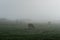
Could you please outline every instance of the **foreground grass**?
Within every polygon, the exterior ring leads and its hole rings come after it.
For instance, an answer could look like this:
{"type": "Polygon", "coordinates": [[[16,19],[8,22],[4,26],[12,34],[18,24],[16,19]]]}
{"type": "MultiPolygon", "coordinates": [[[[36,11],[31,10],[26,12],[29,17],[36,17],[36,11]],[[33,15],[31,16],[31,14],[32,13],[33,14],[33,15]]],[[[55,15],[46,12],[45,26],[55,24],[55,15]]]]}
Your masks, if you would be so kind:
{"type": "Polygon", "coordinates": [[[56,33],[48,32],[42,32],[44,33],[34,34],[25,34],[21,35],[15,34],[16,35],[12,34],[8,34],[6,33],[0,34],[0,40],[60,40],[60,34],[56,33]]]}
{"type": "MultiPolygon", "coordinates": [[[[0,25],[0,40],[60,40],[60,27],[59,29],[60,25],[51,25],[53,26],[50,25],[49,29],[47,25],[42,25],[44,24],[38,26],[41,28],[39,29],[40,30],[36,29],[33,31],[32,32],[26,31],[22,29],[18,28],[18,26],[16,25],[0,25]],[[35,32],[34,33],[34,31],[35,31],[35,32]]],[[[19,27],[20,27],[20,26],[19,25],[19,27]]]]}
{"type": "Polygon", "coordinates": [[[0,40],[60,40],[60,34],[49,34],[51,35],[45,34],[36,34],[24,35],[13,35],[9,34],[11,35],[0,35],[0,40]]]}

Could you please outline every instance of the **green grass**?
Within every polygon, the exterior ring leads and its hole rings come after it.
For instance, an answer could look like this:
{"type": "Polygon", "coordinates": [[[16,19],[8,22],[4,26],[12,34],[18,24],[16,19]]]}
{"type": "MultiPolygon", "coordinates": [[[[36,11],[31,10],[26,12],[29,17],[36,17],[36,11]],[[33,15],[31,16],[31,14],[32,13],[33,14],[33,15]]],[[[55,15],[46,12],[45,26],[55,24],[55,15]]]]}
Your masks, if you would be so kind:
{"type": "Polygon", "coordinates": [[[13,34],[6,35],[2,35],[4,34],[0,35],[0,39],[5,39],[3,40],[7,39],[6,40],[8,39],[13,40],[55,40],[60,39],[60,34],[46,34],[42,33],[44,34],[35,34],[23,35],[11,35],[13,34]]]}
{"type": "Polygon", "coordinates": [[[36,29],[30,32],[23,29],[24,28],[18,28],[23,26],[13,25],[0,25],[0,40],[60,40],[60,25],[51,25],[49,26],[45,24],[40,25],[42,24],[39,24],[36,29]]]}

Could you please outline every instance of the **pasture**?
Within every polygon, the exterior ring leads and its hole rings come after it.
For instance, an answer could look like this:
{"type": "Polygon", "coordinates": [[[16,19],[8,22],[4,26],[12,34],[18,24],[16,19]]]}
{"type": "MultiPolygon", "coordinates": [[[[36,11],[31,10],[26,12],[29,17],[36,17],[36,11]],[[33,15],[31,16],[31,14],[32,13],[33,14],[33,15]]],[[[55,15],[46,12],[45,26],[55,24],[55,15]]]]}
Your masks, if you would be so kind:
{"type": "Polygon", "coordinates": [[[35,28],[35,29],[28,30],[27,26],[28,27],[26,24],[0,24],[0,40],[60,40],[60,25],[58,24],[51,24],[49,25],[45,23],[46,24],[43,24],[39,23],[41,24],[37,23],[38,24],[34,23],[33,24],[35,28]]]}

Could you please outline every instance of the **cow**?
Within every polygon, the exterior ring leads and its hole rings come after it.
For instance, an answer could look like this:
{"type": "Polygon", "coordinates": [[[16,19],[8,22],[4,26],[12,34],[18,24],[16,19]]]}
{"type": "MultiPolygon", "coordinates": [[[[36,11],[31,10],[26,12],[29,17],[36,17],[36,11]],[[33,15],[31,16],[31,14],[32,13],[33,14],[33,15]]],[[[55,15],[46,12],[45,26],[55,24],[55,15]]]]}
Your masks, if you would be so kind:
{"type": "Polygon", "coordinates": [[[35,29],[34,25],[32,23],[28,23],[28,29],[35,29]]]}
{"type": "Polygon", "coordinates": [[[34,31],[35,27],[32,23],[28,23],[27,26],[29,28],[25,28],[24,31],[29,33],[34,31]]]}

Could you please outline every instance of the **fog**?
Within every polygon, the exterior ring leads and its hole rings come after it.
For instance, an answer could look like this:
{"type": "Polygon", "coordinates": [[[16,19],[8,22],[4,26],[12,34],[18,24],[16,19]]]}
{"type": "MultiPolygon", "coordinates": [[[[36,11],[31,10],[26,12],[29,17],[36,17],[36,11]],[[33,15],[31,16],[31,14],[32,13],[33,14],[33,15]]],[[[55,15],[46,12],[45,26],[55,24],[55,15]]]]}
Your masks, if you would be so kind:
{"type": "Polygon", "coordinates": [[[60,20],[60,0],[0,0],[0,18],[14,19],[27,19],[41,21],[53,21],[60,20]]]}

